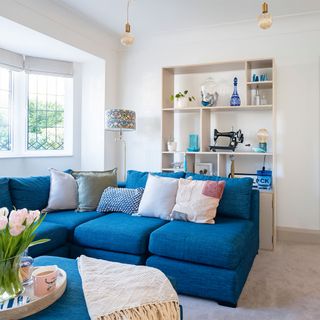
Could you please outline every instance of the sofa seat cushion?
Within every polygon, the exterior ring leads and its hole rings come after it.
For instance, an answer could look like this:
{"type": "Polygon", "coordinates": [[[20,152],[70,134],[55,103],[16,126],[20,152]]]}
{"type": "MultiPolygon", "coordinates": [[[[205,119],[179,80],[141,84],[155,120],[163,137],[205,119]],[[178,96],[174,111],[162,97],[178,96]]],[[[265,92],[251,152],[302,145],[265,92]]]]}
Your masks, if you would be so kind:
{"type": "Polygon", "coordinates": [[[85,247],[88,247],[110,251],[127,253],[137,255],[144,255],[147,251],[150,233],[163,225],[167,222],[156,218],[133,216],[123,213],[112,213],[100,218],[90,221],[79,226],[75,229],[74,238],[74,242],[85,247]]]}
{"type": "Polygon", "coordinates": [[[81,224],[97,218],[102,216],[104,214],[95,211],[89,212],[77,212],[73,210],[71,211],[60,211],[56,212],[48,213],[45,219],[46,222],[55,223],[64,226],[68,231],[68,238],[71,239],[73,238],[74,229],[81,224]]]}
{"type": "Polygon", "coordinates": [[[50,239],[50,241],[42,244],[31,247],[28,251],[30,255],[34,257],[46,254],[62,246],[66,243],[67,239],[67,229],[62,226],[57,224],[44,221],[39,227],[36,231],[36,235],[35,240],[42,239],[50,239]]]}
{"type": "Polygon", "coordinates": [[[234,269],[238,266],[242,259],[255,241],[256,233],[253,222],[248,220],[225,218],[216,218],[216,224],[200,224],[181,221],[173,221],[158,229],[153,232],[150,237],[149,251],[156,255],[175,259],[223,268],[234,269]]]}

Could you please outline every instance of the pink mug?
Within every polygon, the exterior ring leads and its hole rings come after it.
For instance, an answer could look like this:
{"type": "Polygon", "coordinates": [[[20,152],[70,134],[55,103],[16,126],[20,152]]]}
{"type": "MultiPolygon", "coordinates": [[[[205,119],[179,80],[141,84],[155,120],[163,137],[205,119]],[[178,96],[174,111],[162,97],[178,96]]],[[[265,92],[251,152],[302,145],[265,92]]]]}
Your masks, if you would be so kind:
{"type": "Polygon", "coordinates": [[[34,296],[40,297],[46,295],[56,289],[56,282],[58,274],[58,268],[55,264],[54,266],[39,267],[32,273],[34,292],[34,296]]]}

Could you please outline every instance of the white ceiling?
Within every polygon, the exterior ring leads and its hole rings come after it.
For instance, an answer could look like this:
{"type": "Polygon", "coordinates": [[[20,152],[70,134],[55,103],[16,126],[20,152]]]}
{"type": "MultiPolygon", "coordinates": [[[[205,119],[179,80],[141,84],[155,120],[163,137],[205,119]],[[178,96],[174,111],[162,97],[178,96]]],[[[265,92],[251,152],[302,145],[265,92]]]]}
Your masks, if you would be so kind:
{"type": "Polygon", "coordinates": [[[81,62],[92,59],[93,56],[85,52],[52,38],[9,20],[2,17],[0,17],[0,47],[20,54],[48,58],[70,61],[81,62]]]}
{"type": "MultiPolygon", "coordinates": [[[[256,19],[257,15],[260,13],[262,0],[132,0],[130,7],[130,21],[132,25],[133,31],[136,35],[149,35],[195,28],[256,19]]],[[[126,17],[126,6],[127,0],[54,0],[58,5],[63,6],[69,9],[74,13],[79,15],[95,24],[116,35],[122,34],[126,17]]],[[[269,0],[270,11],[274,17],[292,15],[316,11],[320,11],[320,0],[269,0]]]]}

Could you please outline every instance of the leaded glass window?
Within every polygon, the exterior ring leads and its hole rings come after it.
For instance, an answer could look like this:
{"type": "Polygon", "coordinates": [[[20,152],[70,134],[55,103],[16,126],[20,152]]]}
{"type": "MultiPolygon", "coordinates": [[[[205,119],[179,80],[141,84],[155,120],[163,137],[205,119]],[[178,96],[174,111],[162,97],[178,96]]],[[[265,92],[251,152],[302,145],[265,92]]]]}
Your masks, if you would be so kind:
{"type": "Polygon", "coordinates": [[[0,151],[11,151],[11,123],[12,101],[12,73],[10,70],[0,67],[0,151]]]}
{"type": "Polygon", "coordinates": [[[65,106],[65,84],[66,78],[53,76],[30,74],[29,79],[28,115],[28,126],[27,130],[28,134],[27,141],[27,150],[64,150],[64,128],[65,106]]]}

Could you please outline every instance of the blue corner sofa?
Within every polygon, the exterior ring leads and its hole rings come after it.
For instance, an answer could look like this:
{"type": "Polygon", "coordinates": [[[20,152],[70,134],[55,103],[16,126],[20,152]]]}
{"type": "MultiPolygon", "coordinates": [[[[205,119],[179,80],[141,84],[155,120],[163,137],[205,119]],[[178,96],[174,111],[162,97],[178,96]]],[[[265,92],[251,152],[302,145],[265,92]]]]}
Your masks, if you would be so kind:
{"type": "MultiPolygon", "coordinates": [[[[30,248],[30,255],[35,256],[49,255],[74,258],[82,254],[97,258],[132,264],[145,264],[159,269],[174,280],[178,293],[211,299],[223,305],[235,307],[259,248],[259,192],[252,189],[252,180],[248,178],[238,179],[228,179],[214,176],[210,177],[189,173],[180,172],[176,173],[154,173],[159,175],[177,178],[190,177],[197,179],[226,180],[226,187],[219,206],[215,224],[211,225],[177,221],[167,221],[154,218],[133,216],[119,212],[104,214],[97,212],[86,212],[64,211],[49,213],[37,232],[37,238],[51,238],[50,242],[30,248]]],[[[0,178],[0,206],[23,208],[33,210],[46,208],[50,187],[50,176],[15,178],[0,178]]],[[[120,187],[135,188],[146,186],[148,172],[128,171],[127,183],[120,187]]]]}

